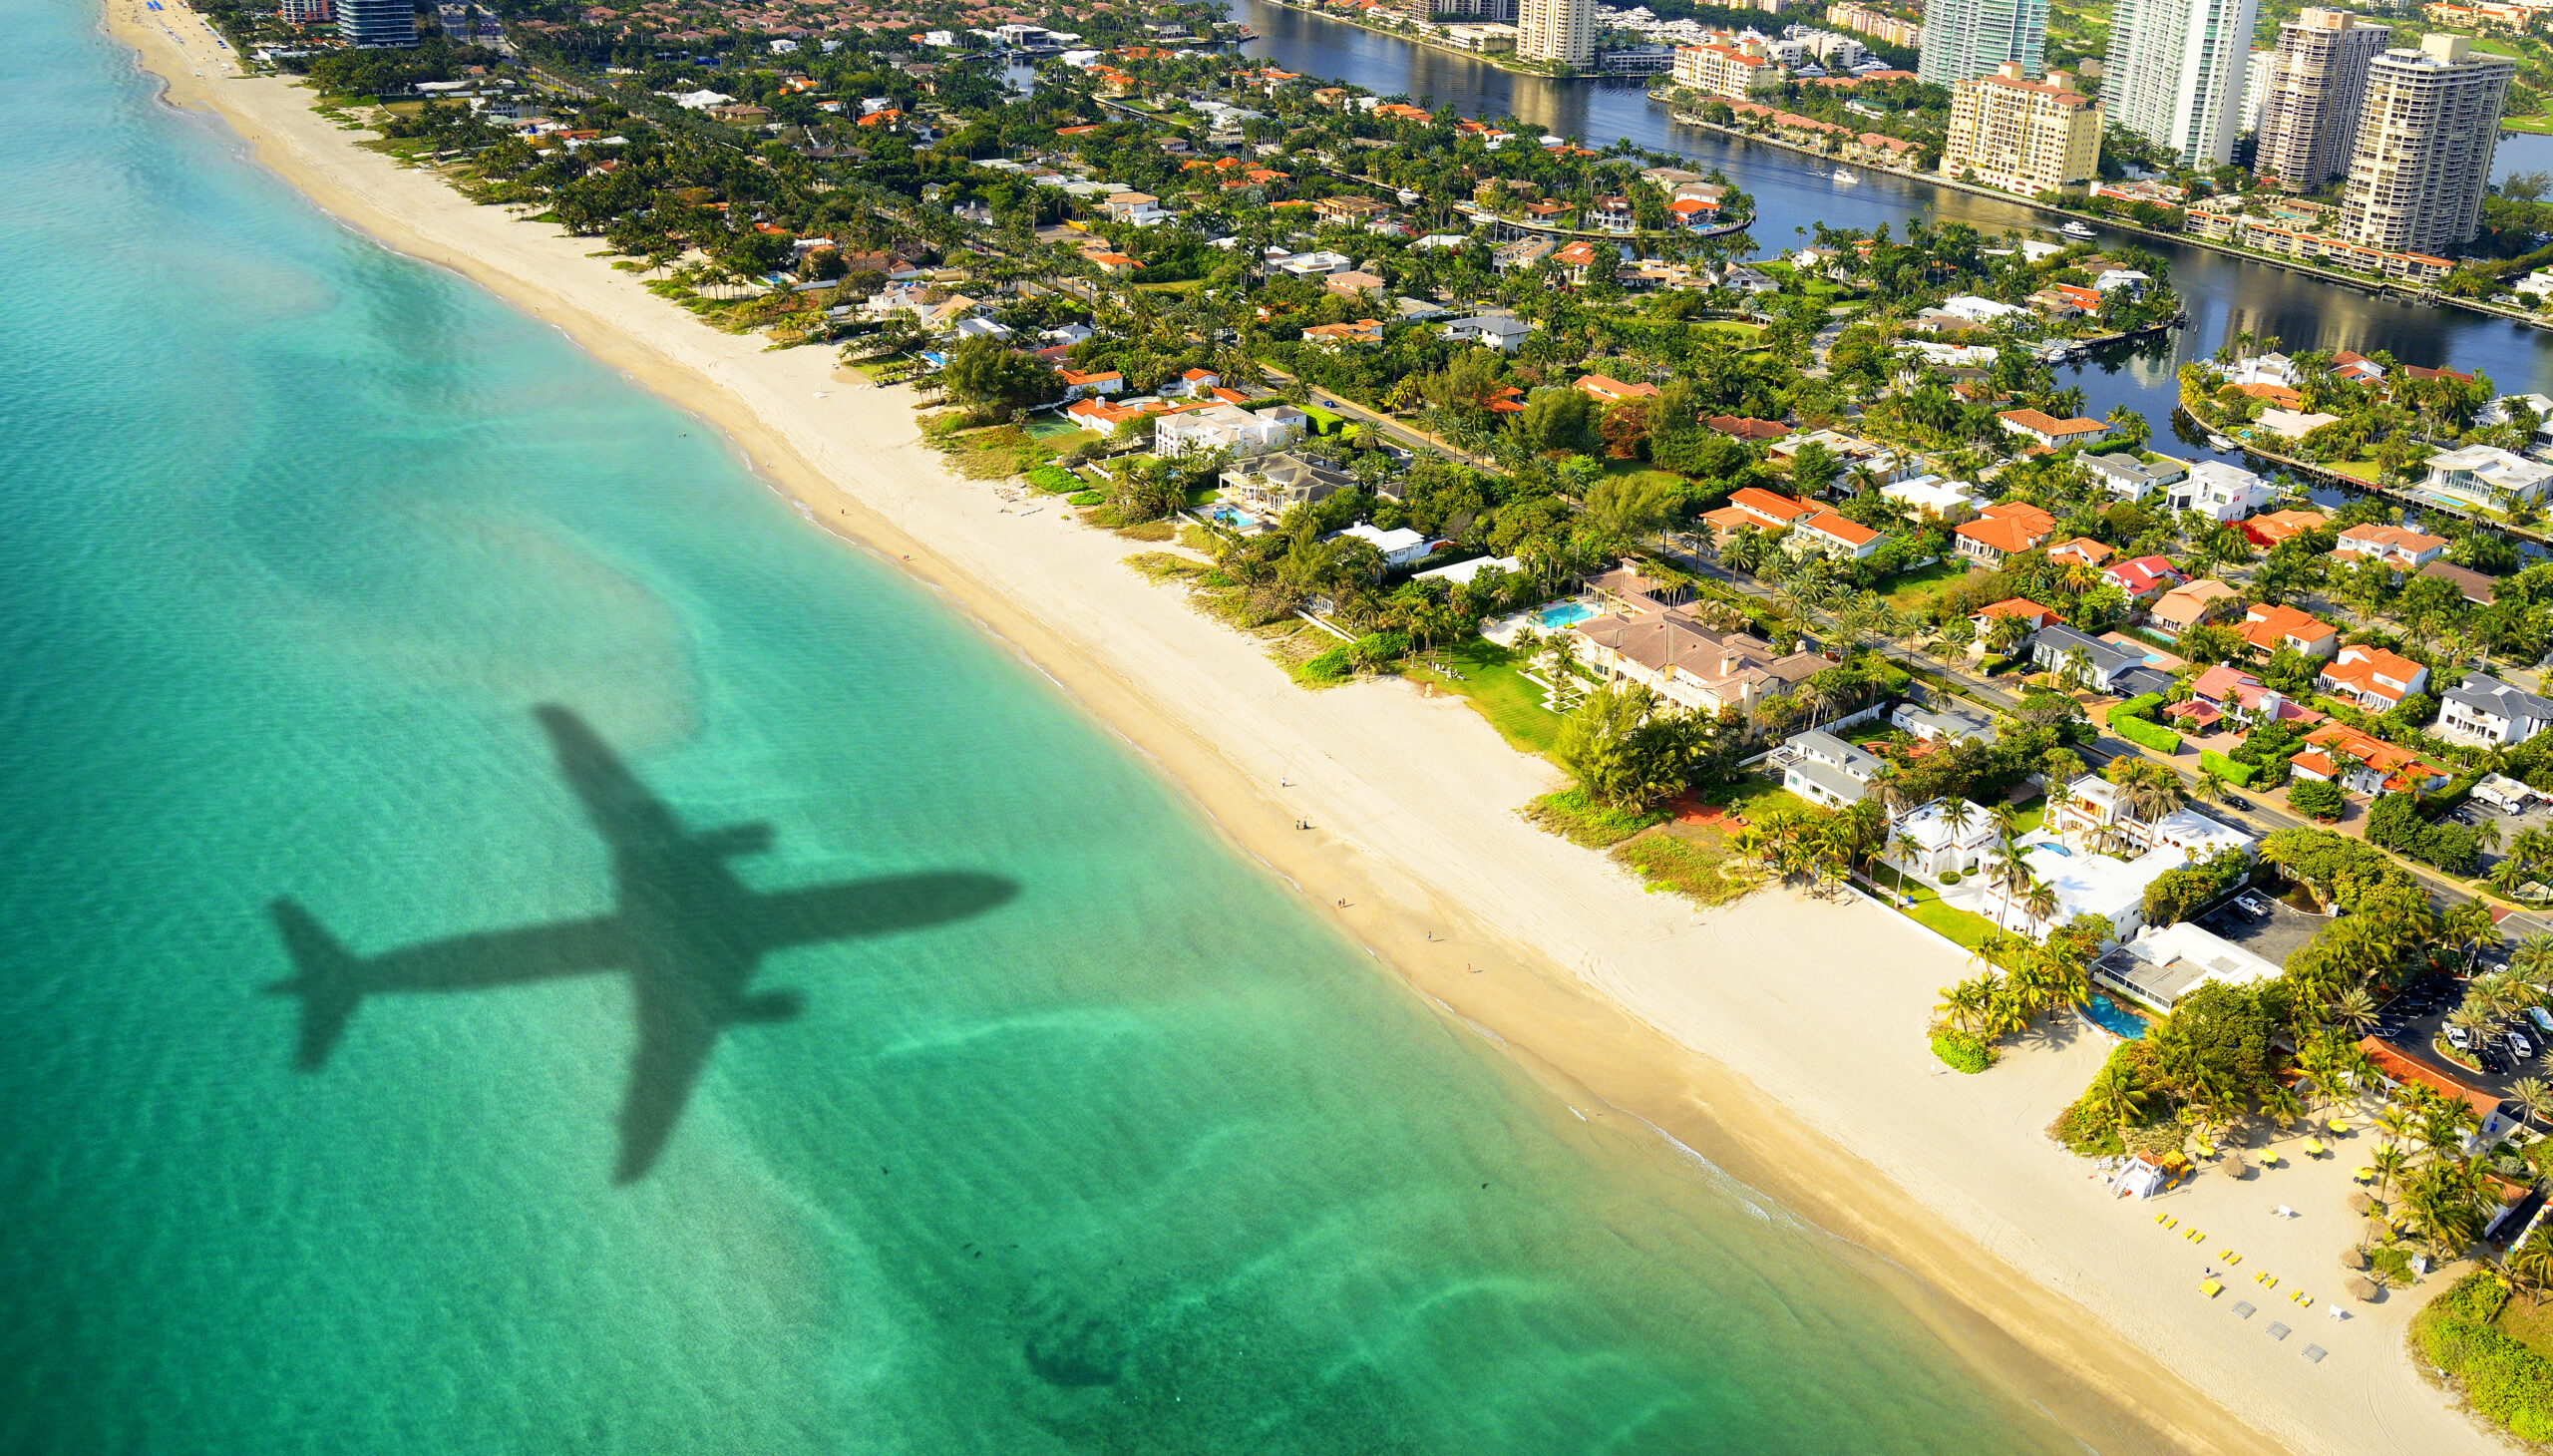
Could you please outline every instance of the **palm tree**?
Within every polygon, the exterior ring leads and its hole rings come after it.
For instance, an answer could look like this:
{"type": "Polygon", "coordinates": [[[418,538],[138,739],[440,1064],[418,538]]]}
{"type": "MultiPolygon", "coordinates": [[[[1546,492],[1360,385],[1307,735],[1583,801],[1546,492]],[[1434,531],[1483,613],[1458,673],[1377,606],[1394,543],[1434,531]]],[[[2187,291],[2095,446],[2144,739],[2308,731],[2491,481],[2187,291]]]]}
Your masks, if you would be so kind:
{"type": "Polygon", "coordinates": [[[2510,966],[2531,985],[2542,986],[2553,977],[2553,933],[2540,932],[2521,938],[2511,957],[2510,966]]]}
{"type": "Polygon", "coordinates": [[[2553,1283],[2553,1239],[2549,1239],[2540,1230],[2525,1240],[2503,1260],[2503,1271],[2528,1294],[2530,1304],[2538,1303],[2546,1286],[2553,1283]]]}
{"type": "Polygon", "coordinates": [[[2372,997],[2363,988],[2351,988],[2343,994],[2333,1008],[2334,1019],[2356,1033],[2363,1034],[2380,1018],[2372,997]]]}
{"type": "Polygon", "coordinates": [[[2510,1099],[2520,1104],[2527,1116],[2539,1122],[2553,1124],[2553,1086],[2540,1077],[2530,1075],[2519,1079],[2508,1087],[2510,1099]]]}
{"type": "Polygon", "coordinates": [[[2032,875],[2023,894],[2021,906],[2033,925],[2046,927],[2061,907],[2052,885],[2032,875]]]}
{"type": "Polygon", "coordinates": [[[2220,803],[2224,797],[2226,781],[2221,773],[2213,767],[2203,766],[2196,780],[2195,791],[2197,798],[2210,803],[2220,803]]]}
{"type": "Polygon", "coordinates": [[[1973,1034],[1982,1022],[1988,1010],[1992,992],[1983,976],[1939,990],[1942,999],[1934,1009],[1948,1022],[1959,1029],[1973,1034]]]}
{"type": "Polygon", "coordinates": [[[2114,1124],[2123,1126],[2131,1124],[2150,1097],[2124,1069],[2116,1064],[2108,1064],[2092,1081],[2085,1094],[2095,1107],[2108,1114],[2114,1124]]]}

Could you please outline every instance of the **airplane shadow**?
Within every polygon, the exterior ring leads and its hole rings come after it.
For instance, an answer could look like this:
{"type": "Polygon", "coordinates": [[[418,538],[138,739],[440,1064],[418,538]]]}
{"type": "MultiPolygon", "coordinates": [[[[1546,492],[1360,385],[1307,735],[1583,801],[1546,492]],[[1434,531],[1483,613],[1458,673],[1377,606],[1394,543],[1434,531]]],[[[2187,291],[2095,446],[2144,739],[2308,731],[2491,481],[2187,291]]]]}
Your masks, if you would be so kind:
{"type": "Polygon", "coordinates": [[[639,1033],[620,1112],[615,1184],[645,1177],[671,1136],[720,1032],[730,1025],[775,1023],[795,1018],[804,1006],[797,990],[748,991],[763,956],[793,946],[889,934],[952,922],[989,911],[1017,895],[1015,881],[973,872],[940,872],[891,876],[765,893],[752,892],[731,872],[729,860],[769,849],[775,836],[767,823],[690,833],[574,712],[546,704],[535,713],[549,735],[562,773],[611,851],[616,903],[612,912],[590,917],[457,935],[368,956],[355,955],[289,897],[272,902],[270,912],[294,964],[295,976],[264,988],[302,1002],[294,1065],[306,1074],[321,1070],[365,996],[472,991],[609,971],[628,974],[639,1033]]]}

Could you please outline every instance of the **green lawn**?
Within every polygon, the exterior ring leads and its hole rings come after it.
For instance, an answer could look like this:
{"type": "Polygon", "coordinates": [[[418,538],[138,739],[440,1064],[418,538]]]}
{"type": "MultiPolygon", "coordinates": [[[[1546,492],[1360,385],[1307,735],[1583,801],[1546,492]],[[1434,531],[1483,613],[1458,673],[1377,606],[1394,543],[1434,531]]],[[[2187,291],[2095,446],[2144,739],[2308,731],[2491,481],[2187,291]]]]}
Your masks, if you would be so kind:
{"type": "Polygon", "coordinates": [[[1901,611],[1913,610],[1926,604],[1946,586],[1964,579],[1969,573],[1966,562],[1958,560],[1943,560],[1932,565],[1901,573],[1891,579],[1882,595],[1890,606],[1901,611]]]}
{"type": "Polygon", "coordinates": [[[1542,706],[1542,688],[1524,677],[1525,656],[1475,636],[1441,650],[1460,678],[1454,680],[1428,669],[1413,657],[1403,668],[1403,675],[1465,697],[1511,746],[1528,753],[1547,755],[1556,743],[1562,719],[1542,706]]]}
{"type": "Polygon", "coordinates": [[[1821,814],[1827,812],[1785,789],[1777,779],[1752,774],[1704,791],[1698,797],[1707,806],[1727,809],[1751,821],[1775,810],[1793,810],[1821,814]]]}
{"type": "Polygon", "coordinates": [[[2375,483],[2382,471],[2374,462],[2339,462],[2330,464],[2327,469],[2365,481],[2371,485],[2375,483]]]}
{"type": "Polygon", "coordinates": [[[1674,473],[1652,467],[1636,460],[1610,462],[1605,469],[1608,476],[1635,481],[1652,481],[1673,488],[1681,489],[1686,483],[1685,478],[1674,473]]]}
{"type": "Polygon", "coordinates": [[[1910,917],[1967,948],[1974,949],[1985,943],[1988,936],[1997,933],[1997,926],[1981,915],[1942,904],[1939,892],[1916,881],[1908,880],[1904,887],[1915,900],[1914,906],[1905,911],[1910,917]]]}

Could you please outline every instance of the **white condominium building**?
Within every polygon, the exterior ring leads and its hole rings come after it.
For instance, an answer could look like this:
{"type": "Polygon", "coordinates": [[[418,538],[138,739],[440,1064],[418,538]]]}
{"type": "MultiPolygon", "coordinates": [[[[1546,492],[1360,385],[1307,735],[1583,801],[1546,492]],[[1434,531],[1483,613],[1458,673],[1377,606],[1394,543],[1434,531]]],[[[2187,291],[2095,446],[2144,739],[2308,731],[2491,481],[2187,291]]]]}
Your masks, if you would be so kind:
{"type": "Polygon", "coordinates": [[[2391,43],[2389,27],[2359,20],[2346,11],[2309,8],[2280,27],[2280,37],[2260,106],[2255,174],[2278,179],[2289,191],[2310,191],[2347,173],[2371,63],[2391,43]]]}
{"type": "Polygon", "coordinates": [[[1918,74],[1924,83],[1946,85],[1995,73],[2007,62],[2018,62],[2029,77],[2042,71],[2048,0],[1928,0],[1923,15],[1918,74]]]}
{"type": "Polygon", "coordinates": [[[2349,168],[2340,231],[2353,242],[2388,250],[2434,253],[2472,240],[2478,228],[2481,200],[2490,176],[2499,122],[2515,64],[2499,56],[2473,53],[2465,37],[2433,34],[2424,36],[2418,49],[2387,49],[2371,60],[2349,168]]]}
{"type": "Polygon", "coordinates": [[[1550,62],[1573,68],[1584,67],[1593,61],[1595,33],[1595,0],[1520,0],[1518,7],[1516,53],[1520,59],[1550,62]]]}
{"type": "Polygon", "coordinates": [[[1952,89],[1953,102],[1942,154],[1941,175],[1955,179],[1972,174],[1977,182],[2024,195],[2060,189],[2090,180],[2096,173],[2104,117],[2101,102],[2075,89],[2071,75],[2052,71],[2043,82],[2028,81],[2020,62],[2007,61],[1994,74],[1958,82],[1952,89]]]}
{"type": "Polygon", "coordinates": [[[2109,119],[2177,156],[2184,165],[2201,168],[2229,163],[2236,138],[2258,0],[2117,0],[2103,75],[2103,100],[2109,119]]]}

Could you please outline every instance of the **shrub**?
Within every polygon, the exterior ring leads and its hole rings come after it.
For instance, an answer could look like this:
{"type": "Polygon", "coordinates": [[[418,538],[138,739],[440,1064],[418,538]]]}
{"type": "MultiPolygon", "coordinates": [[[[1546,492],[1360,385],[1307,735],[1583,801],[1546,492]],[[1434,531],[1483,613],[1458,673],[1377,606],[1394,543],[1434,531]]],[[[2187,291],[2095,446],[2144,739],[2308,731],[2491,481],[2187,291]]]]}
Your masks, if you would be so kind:
{"type": "Polygon", "coordinates": [[[1084,486],[1079,477],[1059,466],[1048,464],[1038,466],[1026,473],[1026,482],[1033,488],[1050,493],[1067,493],[1079,491],[1084,486]]]}
{"type": "Polygon", "coordinates": [[[1105,492],[1094,490],[1082,490],[1067,497],[1068,504],[1077,507],[1094,507],[1104,504],[1108,498],[1105,492]]]}
{"type": "Polygon", "coordinates": [[[1961,873],[1955,870],[1944,872],[1939,878],[1939,883],[1946,887],[1959,884],[1962,878],[1961,873]]]}
{"type": "Polygon", "coordinates": [[[2346,809],[2346,795],[2338,785],[2326,781],[2300,780],[2289,789],[2289,803],[2294,810],[2318,820],[2327,822],[2338,819],[2346,809]]]}
{"type": "Polygon", "coordinates": [[[1602,804],[1583,788],[1574,788],[1543,796],[1530,802],[1523,812],[1530,821],[1585,848],[1606,848],[1667,818],[1663,812],[1634,807],[1613,807],[1602,804]]]}
{"type": "Polygon", "coordinates": [[[1293,669],[1297,681],[1319,685],[1333,684],[1345,679],[1354,670],[1346,644],[1341,644],[1306,660],[1293,669]]]}
{"type": "Polygon", "coordinates": [[[2214,750],[2202,750],[2200,758],[2202,769],[2211,769],[2227,782],[2239,787],[2247,788],[2251,786],[2255,772],[2252,766],[2237,762],[2214,750]]]}
{"type": "Polygon", "coordinates": [[[2411,1320],[2411,1342],[2429,1362],[2457,1379],[2473,1409],[2524,1440],[2553,1440],[2553,1362],[2499,1329],[2493,1322],[2510,1295],[2495,1273],[2477,1269],[2434,1299],[2411,1320]]]}
{"type": "Polygon", "coordinates": [[[2114,704],[2106,713],[2106,722],[2111,731],[2133,743],[2167,754],[2178,753],[2181,743],[2180,736],[2152,721],[2151,715],[2163,702],[2161,695],[2149,693],[2114,704]]]}
{"type": "Polygon", "coordinates": [[[1938,1059],[1954,1069],[1966,1074],[1982,1073],[1996,1061],[1996,1051],[1991,1045],[1970,1033],[1956,1028],[1944,1027],[1935,1030],[1931,1037],[1931,1049],[1938,1059]]]}
{"type": "Polygon", "coordinates": [[[2133,743],[2167,755],[2177,754],[2183,742],[2177,733],[2146,720],[2119,716],[2114,709],[2109,724],[2113,732],[2133,743]]]}

